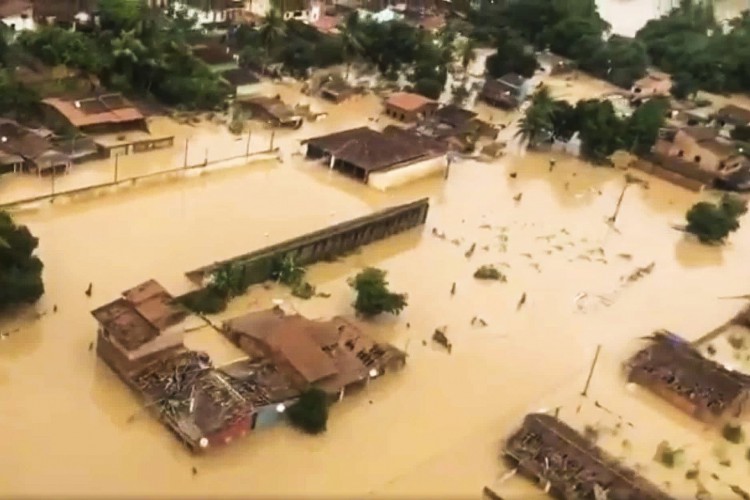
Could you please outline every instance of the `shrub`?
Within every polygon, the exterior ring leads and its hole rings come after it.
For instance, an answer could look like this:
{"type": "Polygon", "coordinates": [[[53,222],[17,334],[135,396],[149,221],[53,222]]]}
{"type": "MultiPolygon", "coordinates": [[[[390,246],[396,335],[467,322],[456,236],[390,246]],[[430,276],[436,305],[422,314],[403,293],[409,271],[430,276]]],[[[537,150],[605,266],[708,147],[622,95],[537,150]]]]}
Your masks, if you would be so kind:
{"type": "Polygon", "coordinates": [[[474,272],[474,278],[482,280],[497,280],[502,282],[506,282],[507,280],[506,276],[502,274],[499,270],[492,265],[483,265],[474,272]]]}
{"type": "Polygon", "coordinates": [[[325,431],[327,427],[328,411],[328,398],[325,392],[319,389],[313,388],[306,391],[302,394],[296,403],[287,409],[286,415],[292,425],[296,428],[308,434],[319,434],[325,431]]]}
{"type": "Polygon", "coordinates": [[[718,203],[704,202],[697,203],[690,208],[686,215],[687,222],[686,231],[696,236],[700,242],[710,244],[723,242],[729,234],[739,228],[739,219],[747,210],[746,201],[731,195],[725,195],[718,203]]]}
{"type": "Polygon", "coordinates": [[[188,309],[196,313],[203,314],[213,314],[221,312],[226,308],[228,300],[226,296],[222,296],[217,290],[211,287],[207,287],[189,293],[179,298],[178,302],[188,309]]]}
{"type": "Polygon", "coordinates": [[[355,310],[363,316],[368,317],[375,316],[384,312],[395,314],[399,314],[407,304],[407,298],[406,294],[391,293],[388,289],[388,282],[385,280],[386,272],[376,268],[366,268],[349,281],[349,285],[356,290],[357,296],[354,306],[355,310]]]}

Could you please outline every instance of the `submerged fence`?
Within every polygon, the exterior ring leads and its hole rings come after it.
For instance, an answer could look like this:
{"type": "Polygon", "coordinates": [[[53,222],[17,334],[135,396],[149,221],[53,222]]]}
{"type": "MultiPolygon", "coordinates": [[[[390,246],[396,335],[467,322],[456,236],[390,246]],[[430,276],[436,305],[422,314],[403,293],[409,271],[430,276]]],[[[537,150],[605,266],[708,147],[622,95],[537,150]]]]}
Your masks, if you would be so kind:
{"type": "MultiPolygon", "coordinates": [[[[203,148],[204,155],[203,160],[191,163],[188,155],[190,142],[187,138],[184,142],[184,153],[182,157],[182,166],[175,167],[126,177],[120,177],[120,155],[113,156],[112,174],[113,176],[111,181],[96,183],[71,189],[57,190],[56,185],[60,176],[53,171],[50,175],[50,193],[18,199],[6,202],[0,204],[0,210],[7,209],[27,204],[48,201],[52,202],[58,197],[75,195],[95,191],[99,189],[110,188],[125,184],[133,184],[140,180],[160,177],[182,172],[188,172],[238,160],[244,159],[248,162],[262,161],[278,157],[279,148],[274,147],[274,135],[272,131],[268,147],[260,151],[251,152],[251,139],[252,135],[248,135],[243,147],[244,151],[217,158],[210,157],[208,148],[203,148]]],[[[148,156],[140,156],[144,161],[148,161],[148,156]]]]}

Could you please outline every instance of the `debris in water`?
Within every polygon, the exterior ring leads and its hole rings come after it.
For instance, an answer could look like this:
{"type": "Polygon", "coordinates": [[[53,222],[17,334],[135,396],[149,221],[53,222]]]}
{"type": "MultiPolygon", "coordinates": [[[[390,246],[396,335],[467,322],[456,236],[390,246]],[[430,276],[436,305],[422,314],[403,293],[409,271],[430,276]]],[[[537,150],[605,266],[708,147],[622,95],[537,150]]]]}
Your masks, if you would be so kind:
{"type": "Polygon", "coordinates": [[[539,264],[537,263],[530,263],[531,267],[533,267],[536,271],[541,273],[541,269],[539,264]]]}
{"type": "Polygon", "coordinates": [[[552,235],[545,235],[536,237],[536,239],[540,240],[544,240],[548,242],[550,242],[556,235],[554,234],[550,234],[552,235]]]}
{"type": "Polygon", "coordinates": [[[483,265],[476,270],[473,276],[474,278],[484,280],[496,280],[502,282],[507,282],[507,277],[492,265],[483,265]]]}
{"type": "Polygon", "coordinates": [[[649,265],[637,268],[629,275],[624,279],[629,282],[634,282],[639,280],[645,276],[649,275],[653,270],[655,266],[655,262],[649,263],[649,265]]]}
{"type": "Polygon", "coordinates": [[[515,172],[513,172],[509,174],[510,178],[514,178],[513,179],[517,178],[517,173],[515,172]]]}
{"type": "Polygon", "coordinates": [[[707,353],[712,356],[716,354],[716,348],[711,344],[709,344],[706,349],[707,353]]]}
{"type": "Polygon", "coordinates": [[[669,468],[673,468],[683,453],[683,450],[679,449],[673,449],[667,441],[662,441],[657,447],[656,453],[654,457],[654,460],[669,468]]]}
{"type": "Polygon", "coordinates": [[[443,240],[446,238],[445,233],[438,231],[437,228],[433,228],[432,231],[432,235],[440,239],[444,239],[443,240]]]}
{"type": "Polygon", "coordinates": [[[737,444],[741,443],[744,439],[744,433],[741,425],[734,425],[730,423],[726,423],[722,429],[722,437],[727,441],[731,443],[737,444]]]}
{"type": "Polygon", "coordinates": [[[685,477],[686,479],[691,480],[695,479],[699,476],[699,471],[696,469],[691,469],[686,472],[685,477]]]}
{"type": "Polygon", "coordinates": [[[489,224],[483,224],[478,227],[481,229],[491,229],[491,225],[489,224]]]}
{"type": "Polygon", "coordinates": [[[524,292],[521,297],[517,305],[517,310],[520,310],[526,302],[526,293],[524,292]]]}
{"type": "Polygon", "coordinates": [[[456,239],[451,240],[450,242],[455,245],[457,246],[460,245],[460,240],[456,238],[456,239]]]}
{"type": "Polygon", "coordinates": [[[476,243],[472,243],[471,247],[466,251],[464,255],[465,255],[466,258],[470,258],[473,254],[476,248],[476,243]]]}
{"type": "Polygon", "coordinates": [[[198,470],[197,468],[193,466],[192,469],[192,475],[194,476],[198,474],[198,470]]]}
{"type": "Polygon", "coordinates": [[[631,447],[632,446],[630,441],[627,439],[623,439],[622,444],[621,442],[623,449],[625,449],[626,451],[630,451],[631,447]]]}
{"type": "Polygon", "coordinates": [[[330,298],[332,294],[323,292],[318,292],[317,294],[316,292],[316,297],[325,298],[330,298]]]}
{"type": "Polygon", "coordinates": [[[727,340],[731,347],[735,349],[736,350],[741,350],[745,348],[745,340],[743,337],[736,335],[732,335],[727,338],[727,340]]]}
{"type": "Polygon", "coordinates": [[[410,328],[410,324],[408,321],[406,324],[406,328],[408,329],[410,328]]]}
{"type": "Polygon", "coordinates": [[[476,322],[478,318],[476,317],[478,316],[474,316],[471,320],[470,324],[473,326],[476,322]]]}
{"type": "Polygon", "coordinates": [[[584,438],[594,443],[598,440],[599,436],[599,430],[593,426],[587,424],[584,428],[584,438]]]}
{"type": "Polygon", "coordinates": [[[630,260],[632,259],[632,255],[628,253],[620,253],[616,255],[621,258],[626,260],[630,260]]]}
{"type": "Polygon", "coordinates": [[[435,330],[432,336],[432,340],[443,347],[447,350],[450,355],[452,350],[452,345],[449,341],[444,332],[444,326],[443,328],[439,328],[435,330]]]}
{"type": "Polygon", "coordinates": [[[731,467],[731,460],[729,459],[724,459],[719,462],[719,465],[726,467],[731,467]]]}
{"type": "Polygon", "coordinates": [[[520,255],[527,258],[531,259],[532,257],[533,256],[529,253],[521,253],[520,255]]]}
{"type": "Polygon", "coordinates": [[[485,246],[481,247],[483,251],[489,251],[490,248],[489,245],[483,245],[485,246]]]}
{"type": "Polygon", "coordinates": [[[90,282],[86,290],[85,291],[85,295],[89,297],[91,297],[93,288],[93,284],[91,283],[90,282]]]}
{"type": "Polygon", "coordinates": [[[92,341],[91,341],[88,347],[88,350],[91,351],[92,351],[94,346],[94,342],[92,341]]]}
{"type": "Polygon", "coordinates": [[[577,258],[577,259],[582,260],[591,261],[591,258],[587,255],[579,255],[577,258]]]}
{"type": "Polygon", "coordinates": [[[736,485],[730,485],[730,490],[731,488],[732,492],[739,496],[744,500],[750,500],[750,493],[740,487],[736,485]]]}
{"type": "Polygon", "coordinates": [[[521,201],[523,193],[519,193],[513,197],[513,200],[517,203],[519,203],[521,201]]]}
{"type": "Polygon", "coordinates": [[[454,282],[453,281],[450,292],[451,295],[455,295],[456,289],[456,283],[454,282]]]}
{"type": "Polygon", "coordinates": [[[58,310],[58,306],[55,304],[53,307],[53,313],[56,313],[58,310]]]}

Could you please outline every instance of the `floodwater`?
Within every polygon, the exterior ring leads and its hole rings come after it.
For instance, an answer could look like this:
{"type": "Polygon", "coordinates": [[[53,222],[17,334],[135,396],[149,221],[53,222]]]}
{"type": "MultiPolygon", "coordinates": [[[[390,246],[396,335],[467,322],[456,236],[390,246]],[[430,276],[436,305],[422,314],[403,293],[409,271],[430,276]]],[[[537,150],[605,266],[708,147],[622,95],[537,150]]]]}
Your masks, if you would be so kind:
{"type": "MultiPolygon", "coordinates": [[[[330,116],[319,122],[276,134],[282,160],[224,170],[28,208],[14,214],[39,237],[47,292],[36,306],[0,320],[0,330],[12,333],[0,343],[0,399],[3,403],[1,495],[210,495],[476,498],[504,472],[497,459],[499,442],[531,411],[562,406],[562,416],[575,425],[613,426],[595,401],[634,424],[627,434],[634,450],[624,459],[648,462],[643,472],[658,482],[670,481],[671,492],[694,495],[694,486],[684,479],[685,468],[663,472],[649,460],[661,438],[690,446],[687,458],[716,466],[710,451],[721,440],[716,431],[704,429],[644,393],[627,391],[618,367],[639,345],[638,338],[663,327],[693,339],[729,318],[741,305],[717,297],[747,293],[750,228],[746,223],[723,248],[702,247],[671,228],[700,196],[655,179],[628,186],[615,228],[606,224],[624,187],[623,171],[595,168],[560,154],[552,172],[547,154],[525,154],[512,145],[505,157],[489,164],[466,160],[453,164],[448,181],[435,177],[383,194],[298,157],[298,139],[367,123],[379,113],[378,98],[369,95],[336,106],[310,100],[330,116]],[[254,287],[217,319],[268,306],[281,297],[307,317],[353,315],[346,279],[368,264],[387,269],[393,290],[409,292],[409,306],[402,316],[361,324],[367,331],[408,351],[406,370],[373,383],[366,391],[333,406],[327,434],[309,438],[285,426],[263,431],[207,456],[193,457],[162,426],[148,416],[126,423],[139,407],[135,397],[88,348],[97,328],[89,311],[143,280],[155,278],[177,294],[188,287],[183,271],[373,211],[428,195],[432,203],[426,226],[371,245],[339,262],[314,265],[308,279],[332,297],[296,300],[285,289],[254,287]],[[478,282],[471,277],[477,266],[493,263],[508,276],[508,283],[478,282]],[[603,348],[587,398],[579,396],[597,344],[603,348]],[[451,355],[430,343],[431,333],[443,326],[454,348],[451,355]],[[624,287],[622,277],[653,261],[654,273],[624,287]],[[484,319],[486,326],[471,325],[473,317],[484,319]],[[93,297],[83,292],[93,282],[93,297]]],[[[190,333],[188,346],[207,349],[219,364],[240,354],[208,330],[190,333]]],[[[611,89],[582,77],[571,86],[561,79],[551,86],[571,99],[596,96],[611,89]]],[[[237,146],[236,138],[204,124],[194,128],[217,152],[237,146]]],[[[736,456],[732,466],[720,468],[720,479],[749,488],[748,462],[736,456]]],[[[514,498],[529,498],[531,487],[515,479],[505,484],[514,498]]],[[[513,116],[480,107],[481,115],[503,124],[513,116]]],[[[279,91],[289,103],[303,99],[291,85],[279,91]]],[[[137,157],[143,168],[164,152],[137,157]]],[[[613,434],[608,447],[615,448],[625,436],[613,434]]],[[[726,485],[709,483],[720,499],[726,485]]],[[[501,137],[512,139],[511,127],[501,137]]]]}

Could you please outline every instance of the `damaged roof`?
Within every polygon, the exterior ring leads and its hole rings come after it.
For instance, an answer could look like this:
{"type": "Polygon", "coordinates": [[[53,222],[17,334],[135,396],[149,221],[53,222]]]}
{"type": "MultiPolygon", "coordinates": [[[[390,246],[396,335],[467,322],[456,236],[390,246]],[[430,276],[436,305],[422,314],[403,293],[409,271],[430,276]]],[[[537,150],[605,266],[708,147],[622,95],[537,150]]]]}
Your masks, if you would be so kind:
{"type": "Polygon", "coordinates": [[[172,296],[155,280],[150,280],[122,293],[123,296],[110,303],[93,310],[92,314],[107,332],[121,345],[128,351],[133,351],[159,336],[162,331],[180,322],[187,316],[187,312],[175,304],[172,296]]]}
{"type": "Polygon", "coordinates": [[[79,99],[46,98],[41,101],[54,108],[76,127],[81,127],[93,125],[128,122],[146,119],[141,112],[120,94],[115,93],[79,99]]]}
{"type": "Polygon", "coordinates": [[[733,104],[729,104],[719,109],[716,114],[717,118],[731,124],[738,125],[746,125],[750,124],[750,110],[733,104]]]}

